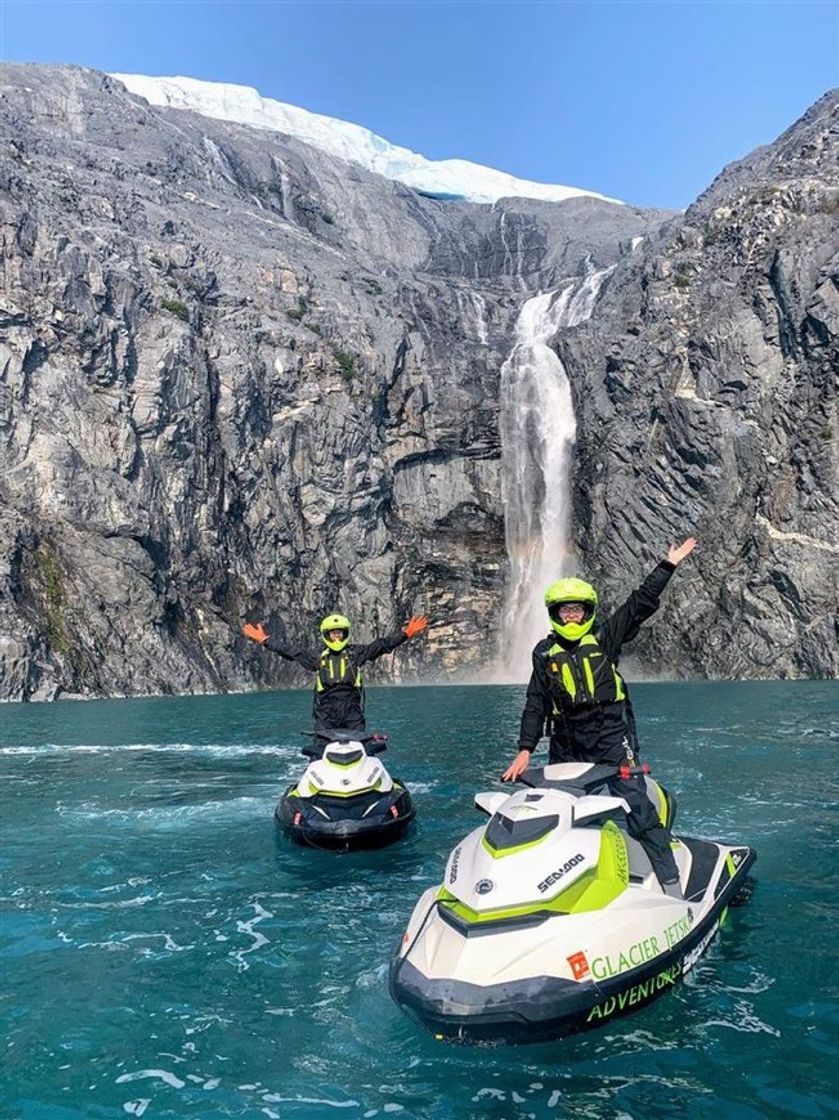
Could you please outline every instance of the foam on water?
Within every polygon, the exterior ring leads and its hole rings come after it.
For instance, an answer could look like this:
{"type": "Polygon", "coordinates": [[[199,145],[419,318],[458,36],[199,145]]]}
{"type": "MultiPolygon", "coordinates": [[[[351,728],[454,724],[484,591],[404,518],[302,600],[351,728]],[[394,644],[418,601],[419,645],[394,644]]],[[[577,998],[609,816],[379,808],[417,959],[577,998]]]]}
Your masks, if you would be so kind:
{"type": "Polygon", "coordinates": [[[403,1015],[386,993],[388,961],[420,892],[439,882],[449,850],[484,818],[471,805],[476,790],[498,788],[497,776],[514,752],[522,689],[394,689],[376,694],[389,708],[393,769],[413,788],[418,823],[403,843],[384,852],[338,855],[294,848],[278,836],[271,816],[284,779],[306,764],[292,744],[310,697],[166,701],[127,705],[125,744],[107,743],[121,710],[117,704],[4,709],[0,778],[7,790],[0,898],[7,1004],[5,1107],[16,1120],[73,1120],[122,1115],[168,1120],[273,1115],[283,1120],[379,1117],[400,1112],[414,1120],[578,1120],[582,1117],[641,1120],[830,1116],[831,1073],[839,1059],[836,1005],[825,982],[834,970],[832,760],[824,749],[836,721],[831,685],[646,685],[633,688],[645,756],[679,799],[677,825],[687,834],[748,842],[758,848],[757,889],[748,905],[731,911],[728,923],[684,983],[635,1015],[576,1038],[519,1049],[443,1047],[403,1015]],[[263,717],[258,735],[273,742],[246,742],[252,714],[263,717]]]}
{"type": "Polygon", "coordinates": [[[110,820],[132,826],[150,824],[165,827],[191,825],[197,818],[206,817],[213,818],[238,816],[264,819],[266,804],[276,803],[278,790],[283,780],[278,776],[277,790],[264,797],[235,797],[223,801],[216,800],[190,805],[162,805],[140,808],[103,808],[100,803],[84,802],[71,806],[58,802],[54,811],[60,816],[84,822],[110,820]]]}
{"type": "Polygon", "coordinates": [[[240,745],[193,743],[178,742],[174,743],[83,744],[70,744],[50,743],[34,746],[0,746],[0,755],[16,755],[42,757],[52,754],[117,754],[121,756],[132,752],[149,753],[189,753],[204,754],[221,758],[245,758],[257,755],[278,756],[287,759],[291,754],[297,759],[300,755],[299,747],[291,745],[240,745]]]}

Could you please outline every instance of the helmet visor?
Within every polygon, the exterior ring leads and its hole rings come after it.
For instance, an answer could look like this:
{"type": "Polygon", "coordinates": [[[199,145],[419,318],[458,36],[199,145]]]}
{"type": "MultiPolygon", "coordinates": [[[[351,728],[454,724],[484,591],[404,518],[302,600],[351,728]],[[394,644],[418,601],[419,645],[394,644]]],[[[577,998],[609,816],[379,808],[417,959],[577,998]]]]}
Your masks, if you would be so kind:
{"type": "Polygon", "coordinates": [[[577,601],[552,603],[547,610],[552,621],[562,624],[569,623],[581,623],[589,620],[594,615],[594,604],[577,601]]]}

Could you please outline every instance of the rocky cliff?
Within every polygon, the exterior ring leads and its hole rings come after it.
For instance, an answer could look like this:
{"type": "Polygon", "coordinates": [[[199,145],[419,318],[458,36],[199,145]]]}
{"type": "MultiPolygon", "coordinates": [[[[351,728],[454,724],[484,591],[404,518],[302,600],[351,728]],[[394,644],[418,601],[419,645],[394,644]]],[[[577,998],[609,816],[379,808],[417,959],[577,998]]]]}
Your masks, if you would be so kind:
{"type": "Polygon", "coordinates": [[[615,576],[637,569],[638,552],[663,535],[676,538],[688,528],[702,539],[702,548],[673,584],[666,618],[645,633],[638,648],[646,663],[713,677],[835,676],[839,668],[839,522],[837,385],[839,376],[839,94],[826,95],[773,145],[726,169],[683,217],[666,225],[645,247],[646,252],[618,264],[589,324],[559,345],[575,375],[579,458],[574,490],[581,550],[601,582],[615,594],[623,581],[615,576]]]}
{"type": "Polygon", "coordinates": [[[562,332],[555,342],[571,378],[578,414],[578,464],[574,485],[579,561],[616,596],[679,532],[696,530],[705,544],[641,647],[642,657],[677,674],[818,675],[835,671],[835,418],[837,303],[836,98],[827,98],[776,144],[729,170],[680,218],[580,197],[557,204],[508,199],[494,206],[436,201],[277,134],[150,106],[101,74],[74,68],[3,66],[0,70],[0,225],[3,253],[0,329],[0,695],[15,698],[213,690],[300,681],[296,671],[237,636],[243,618],[262,618],[301,643],[312,639],[312,620],[339,606],[356,620],[360,637],[393,628],[413,611],[426,610],[436,622],[427,640],[401,649],[388,668],[395,675],[476,672],[487,664],[507,573],[499,479],[499,378],[520,306],[535,292],[614,264],[590,322],[562,332]]]}

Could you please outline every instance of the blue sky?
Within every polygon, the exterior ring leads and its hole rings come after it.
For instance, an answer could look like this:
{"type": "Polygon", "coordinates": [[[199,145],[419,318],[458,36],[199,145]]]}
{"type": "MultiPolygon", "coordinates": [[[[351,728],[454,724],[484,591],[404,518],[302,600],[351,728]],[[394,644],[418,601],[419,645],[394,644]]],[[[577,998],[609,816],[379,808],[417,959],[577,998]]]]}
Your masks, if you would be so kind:
{"type": "Polygon", "coordinates": [[[368,0],[225,2],[206,0],[0,0],[0,56],[6,61],[72,62],[112,71],[189,76],[255,86],[265,95],[358,123],[431,158],[463,157],[531,179],[583,187],[644,206],[686,207],[727,163],[774,139],[829,88],[839,85],[839,0],[662,2],[568,2],[564,0],[368,0]]]}

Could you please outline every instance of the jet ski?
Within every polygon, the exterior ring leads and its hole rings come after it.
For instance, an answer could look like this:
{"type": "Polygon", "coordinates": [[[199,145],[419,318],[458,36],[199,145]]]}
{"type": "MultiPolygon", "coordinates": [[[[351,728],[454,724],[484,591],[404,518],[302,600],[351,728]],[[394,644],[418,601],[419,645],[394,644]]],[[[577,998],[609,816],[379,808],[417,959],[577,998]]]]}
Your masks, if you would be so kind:
{"type": "Polygon", "coordinates": [[[311,760],[299,782],[289,786],[276,807],[275,818],[286,836],[299,844],[344,851],[354,849],[382,847],[401,838],[414,818],[415,811],[410,793],[400,780],[392,778],[377,757],[386,749],[386,736],[345,729],[330,729],[312,733],[316,743],[302,747],[302,753],[311,760]]]}
{"type": "MultiPolygon", "coordinates": [[[[604,782],[616,774],[614,766],[564,763],[526,771],[521,778],[527,788],[511,793],[493,792],[476,794],[475,804],[491,818],[460,842],[449,857],[442,884],[426,890],[417,903],[389,970],[390,995],[409,1014],[442,1040],[507,1043],[549,1040],[607,1024],[663,995],[685,976],[711,943],[731,905],[739,904],[749,892],[748,870],[757,858],[753,848],[687,837],[672,838],[683,900],[663,891],[642,845],[627,833],[627,801],[609,794],[604,782]]],[[[670,828],[676,802],[642,769],[663,824],[670,828]]],[[[623,767],[623,777],[642,771],[623,767]]]]}

